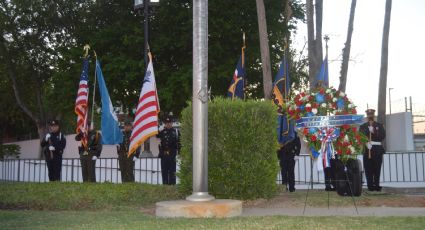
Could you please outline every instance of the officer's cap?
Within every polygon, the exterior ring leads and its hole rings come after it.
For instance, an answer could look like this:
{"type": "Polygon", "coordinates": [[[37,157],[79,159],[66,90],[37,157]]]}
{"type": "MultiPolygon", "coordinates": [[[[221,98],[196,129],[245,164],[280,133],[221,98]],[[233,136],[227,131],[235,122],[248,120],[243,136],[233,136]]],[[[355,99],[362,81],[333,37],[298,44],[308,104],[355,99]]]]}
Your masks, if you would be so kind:
{"type": "Polygon", "coordinates": [[[50,126],[54,126],[55,125],[59,126],[59,121],[57,120],[51,120],[49,123],[50,126]]]}
{"type": "Polygon", "coordinates": [[[375,110],[373,109],[368,109],[365,111],[367,115],[372,114],[376,113],[375,112],[375,110]]]}

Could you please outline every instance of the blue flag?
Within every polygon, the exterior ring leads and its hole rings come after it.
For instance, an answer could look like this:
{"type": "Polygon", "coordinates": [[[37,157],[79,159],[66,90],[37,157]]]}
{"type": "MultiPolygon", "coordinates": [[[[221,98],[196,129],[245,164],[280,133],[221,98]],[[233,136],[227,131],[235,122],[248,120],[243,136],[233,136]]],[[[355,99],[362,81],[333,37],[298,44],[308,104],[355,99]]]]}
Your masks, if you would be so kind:
{"type": "Polygon", "coordinates": [[[244,99],[245,97],[244,91],[245,85],[245,81],[246,75],[244,61],[244,48],[242,48],[242,53],[238,61],[232,80],[230,86],[228,90],[228,97],[232,98],[233,99],[237,98],[244,99]]]}
{"type": "Polygon", "coordinates": [[[318,74],[315,79],[314,84],[315,87],[319,86],[328,87],[329,87],[329,82],[328,65],[328,60],[327,56],[326,56],[322,63],[320,70],[318,74]]]}
{"type": "Polygon", "coordinates": [[[96,59],[96,73],[98,80],[101,98],[102,108],[101,122],[102,140],[102,144],[118,144],[122,142],[123,138],[122,133],[119,126],[118,119],[115,113],[104,79],[100,65],[99,61],[96,59]]]}
{"type": "Polygon", "coordinates": [[[278,72],[275,78],[273,90],[273,98],[274,102],[278,107],[278,126],[277,130],[278,134],[278,142],[283,145],[293,140],[295,137],[294,121],[288,119],[285,111],[283,107],[286,102],[287,98],[289,94],[290,86],[289,70],[289,66],[286,59],[286,54],[282,61],[278,72]]]}

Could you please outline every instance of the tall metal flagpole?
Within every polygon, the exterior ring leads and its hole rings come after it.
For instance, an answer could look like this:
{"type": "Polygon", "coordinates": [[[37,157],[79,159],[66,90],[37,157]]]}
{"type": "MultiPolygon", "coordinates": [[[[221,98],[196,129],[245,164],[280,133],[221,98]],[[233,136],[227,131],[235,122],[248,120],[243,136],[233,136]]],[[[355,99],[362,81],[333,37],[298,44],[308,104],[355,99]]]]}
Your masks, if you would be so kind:
{"type": "MultiPolygon", "coordinates": [[[[94,116],[95,102],[96,86],[97,76],[97,72],[95,68],[95,75],[94,73],[95,79],[94,77],[93,93],[92,110],[91,117],[90,121],[91,121],[90,127],[93,131],[94,127],[94,116]]],[[[97,56],[95,51],[93,49],[93,52],[95,57],[96,63],[95,62],[95,67],[96,69],[97,60],[97,56]]]]}
{"type": "Polygon", "coordinates": [[[207,84],[208,76],[208,36],[208,0],[193,0],[193,93],[193,112],[193,183],[193,193],[185,199],[192,201],[209,201],[214,200],[214,197],[208,194],[208,88],[207,84]]]}

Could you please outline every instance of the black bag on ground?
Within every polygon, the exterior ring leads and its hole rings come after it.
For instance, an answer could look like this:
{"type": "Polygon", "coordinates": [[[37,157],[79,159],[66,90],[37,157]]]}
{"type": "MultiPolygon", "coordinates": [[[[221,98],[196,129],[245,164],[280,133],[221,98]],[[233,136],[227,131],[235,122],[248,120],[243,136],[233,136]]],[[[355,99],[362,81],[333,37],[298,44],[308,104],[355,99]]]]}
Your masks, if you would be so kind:
{"type": "Polygon", "coordinates": [[[360,160],[356,159],[350,159],[346,162],[345,166],[342,161],[338,160],[335,163],[335,169],[336,189],[338,194],[342,196],[360,196],[362,191],[362,165],[360,160]]]}

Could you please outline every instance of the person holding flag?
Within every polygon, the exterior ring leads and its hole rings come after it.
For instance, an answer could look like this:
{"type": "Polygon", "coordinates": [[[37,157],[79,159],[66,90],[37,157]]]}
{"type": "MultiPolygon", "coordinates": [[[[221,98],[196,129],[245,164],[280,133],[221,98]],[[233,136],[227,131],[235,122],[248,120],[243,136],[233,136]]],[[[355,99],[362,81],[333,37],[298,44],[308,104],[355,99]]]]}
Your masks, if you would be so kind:
{"type": "Polygon", "coordinates": [[[284,57],[280,65],[280,67],[275,79],[273,90],[273,99],[278,108],[277,113],[278,111],[278,141],[281,147],[277,152],[277,154],[281,168],[282,184],[289,185],[289,192],[295,192],[295,176],[294,172],[295,164],[295,157],[299,155],[300,151],[300,139],[296,135],[293,121],[288,119],[283,108],[283,106],[288,97],[290,88],[289,67],[286,57],[284,53],[284,57]]]}
{"type": "Polygon", "coordinates": [[[235,98],[244,99],[245,99],[245,92],[244,94],[246,76],[244,58],[244,51],[246,47],[245,44],[245,34],[243,34],[243,41],[244,43],[242,47],[241,55],[238,61],[232,80],[230,86],[228,90],[228,97],[232,99],[233,101],[235,98]]]}
{"type": "Polygon", "coordinates": [[[75,107],[75,112],[77,115],[77,126],[76,130],[77,134],[75,140],[81,142],[81,146],[78,147],[80,158],[83,178],[83,182],[96,182],[95,169],[95,164],[98,157],[99,157],[102,150],[101,137],[100,133],[94,130],[94,124],[92,124],[88,118],[88,98],[89,92],[88,81],[89,59],[88,50],[91,48],[87,45],[83,48],[86,52],[84,56],[83,63],[83,69],[80,78],[75,107]]]}
{"type": "Polygon", "coordinates": [[[134,170],[135,162],[140,155],[140,148],[137,148],[135,153],[133,157],[128,157],[127,155],[129,150],[131,134],[133,128],[132,123],[130,120],[126,120],[124,124],[124,130],[122,133],[123,137],[123,141],[118,145],[117,146],[117,151],[122,181],[123,183],[128,182],[133,182],[135,181],[134,174],[134,170]]]}

